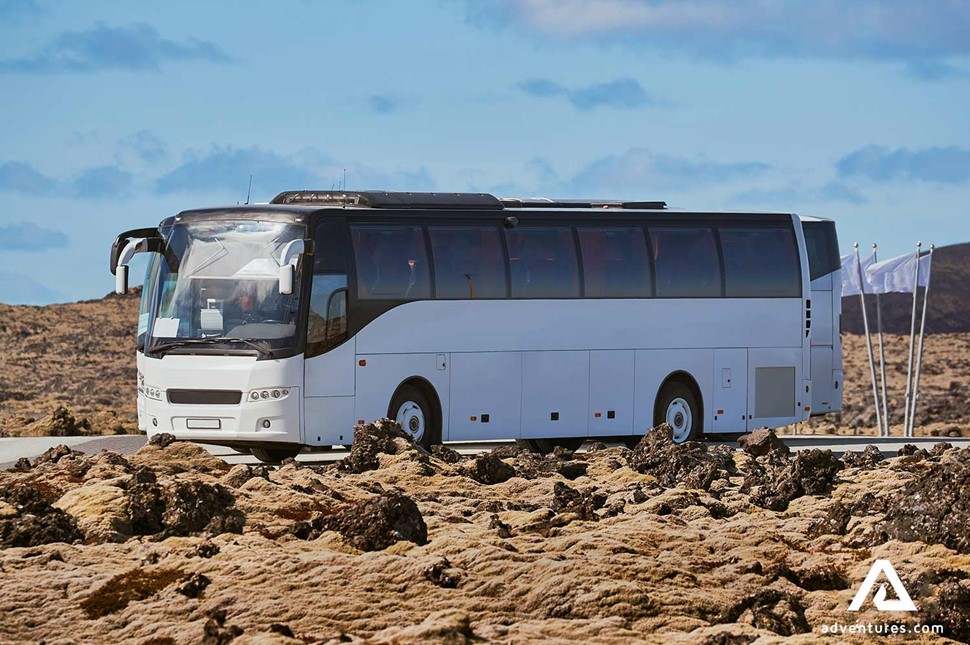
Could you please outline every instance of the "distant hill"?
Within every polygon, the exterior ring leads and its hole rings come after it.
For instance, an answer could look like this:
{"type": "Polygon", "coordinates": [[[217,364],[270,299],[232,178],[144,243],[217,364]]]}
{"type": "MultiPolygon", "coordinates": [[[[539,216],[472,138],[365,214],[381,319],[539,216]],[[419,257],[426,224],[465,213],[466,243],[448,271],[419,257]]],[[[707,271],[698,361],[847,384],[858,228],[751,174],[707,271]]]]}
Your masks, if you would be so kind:
{"type": "MultiPolygon", "coordinates": [[[[926,323],[926,333],[970,332],[970,242],[938,248],[934,251],[926,323]]],[[[913,299],[912,294],[886,294],[879,296],[883,331],[889,333],[906,334],[910,333],[913,299]]],[[[862,334],[864,329],[859,296],[843,297],[843,330],[851,333],[862,334]]],[[[871,331],[875,330],[876,313],[874,296],[867,296],[867,309],[871,331]]],[[[922,306],[922,290],[919,297],[919,306],[922,306]]],[[[917,317],[917,330],[920,321],[917,317]]]]}

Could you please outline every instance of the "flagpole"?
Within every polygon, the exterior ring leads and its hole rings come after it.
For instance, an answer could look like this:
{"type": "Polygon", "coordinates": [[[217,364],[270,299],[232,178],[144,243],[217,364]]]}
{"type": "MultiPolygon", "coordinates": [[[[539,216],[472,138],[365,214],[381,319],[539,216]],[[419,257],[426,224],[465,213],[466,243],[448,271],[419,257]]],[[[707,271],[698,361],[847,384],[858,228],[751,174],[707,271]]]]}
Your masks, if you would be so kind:
{"type": "Polygon", "coordinates": [[[862,312],[871,377],[877,425],[881,434],[882,424],[876,378],[875,364],[868,323],[867,313],[864,299],[865,292],[864,288],[865,280],[863,273],[861,261],[859,256],[858,243],[856,242],[854,247],[860,281],[860,296],[862,312]]]}
{"type": "MultiPolygon", "coordinates": [[[[923,345],[929,287],[931,278],[927,276],[927,284],[924,288],[923,310],[922,310],[915,372],[914,392],[912,402],[912,411],[910,415],[910,436],[914,436],[915,420],[915,416],[919,392],[919,387],[921,368],[921,361],[923,350],[923,345]]],[[[929,254],[929,263],[932,267],[932,256],[936,246],[931,244],[929,254]]],[[[918,287],[918,281],[914,287],[914,292],[918,287]]]]}
{"type": "MultiPolygon", "coordinates": [[[[883,422],[885,429],[880,428],[880,434],[886,436],[890,436],[890,424],[888,412],[886,374],[883,337],[881,318],[881,311],[879,293],[875,292],[875,299],[877,318],[877,331],[879,347],[879,359],[881,383],[882,405],[882,412],[883,422]]],[[[872,251],[873,263],[877,262],[877,243],[872,243],[872,251]]]]}
{"type": "Polygon", "coordinates": [[[904,430],[904,436],[909,436],[908,432],[910,425],[909,415],[911,406],[911,387],[915,329],[916,321],[917,299],[919,276],[919,261],[921,244],[918,240],[916,250],[916,260],[911,323],[911,333],[909,349],[907,373],[907,383],[905,397],[904,430]]]}

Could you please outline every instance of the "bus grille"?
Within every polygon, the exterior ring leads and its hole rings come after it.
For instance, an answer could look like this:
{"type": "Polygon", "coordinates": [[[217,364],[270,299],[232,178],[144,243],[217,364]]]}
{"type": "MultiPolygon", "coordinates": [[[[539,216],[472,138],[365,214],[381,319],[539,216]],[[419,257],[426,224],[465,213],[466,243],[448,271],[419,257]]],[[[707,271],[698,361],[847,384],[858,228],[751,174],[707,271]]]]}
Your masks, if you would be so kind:
{"type": "Polygon", "coordinates": [[[238,404],[241,400],[242,395],[241,391],[225,390],[207,390],[171,389],[167,391],[169,402],[175,404],[199,404],[222,405],[233,405],[238,404]]]}

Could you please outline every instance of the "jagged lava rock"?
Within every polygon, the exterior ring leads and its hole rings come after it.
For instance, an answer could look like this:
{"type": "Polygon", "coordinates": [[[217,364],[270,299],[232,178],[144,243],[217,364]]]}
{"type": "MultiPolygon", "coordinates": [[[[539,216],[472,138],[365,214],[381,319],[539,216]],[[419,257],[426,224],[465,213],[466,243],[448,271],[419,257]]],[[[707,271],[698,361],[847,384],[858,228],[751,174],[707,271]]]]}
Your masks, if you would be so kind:
{"type": "Polygon", "coordinates": [[[750,493],[751,502],[758,506],[777,511],[787,510],[789,503],[793,500],[804,495],[823,495],[830,492],[838,473],[844,466],[831,450],[812,449],[798,452],[792,460],[777,453],[771,453],[750,463],[742,489],[750,493]]]}
{"type": "Polygon", "coordinates": [[[398,541],[406,540],[422,546],[427,543],[427,526],[416,504],[408,497],[400,493],[388,492],[359,503],[349,505],[342,510],[323,519],[322,528],[340,533],[349,544],[363,551],[375,551],[384,549],[398,541]]]}
{"type": "Polygon", "coordinates": [[[83,535],[77,526],[75,519],[60,509],[53,507],[35,487],[24,484],[15,484],[8,488],[0,488],[0,500],[16,512],[12,514],[8,512],[0,516],[0,547],[27,547],[58,542],[72,543],[83,539],[83,535]]]}
{"type": "Polygon", "coordinates": [[[903,541],[920,541],[930,544],[942,544],[960,553],[970,554],[970,472],[970,449],[963,449],[944,456],[939,463],[924,463],[915,471],[912,479],[889,501],[882,530],[890,537],[903,541]]]}
{"type": "Polygon", "coordinates": [[[766,428],[756,430],[749,434],[741,436],[738,440],[740,447],[747,453],[754,456],[763,456],[772,453],[790,454],[790,449],[782,440],[778,438],[774,430],[766,428]]]}
{"type": "Polygon", "coordinates": [[[361,473],[371,470],[377,470],[380,466],[379,454],[397,455],[409,451],[421,452],[426,455],[426,451],[414,442],[413,436],[404,431],[398,422],[388,419],[380,419],[374,423],[356,426],[354,430],[354,441],[349,455],[338,463],[339,469],[354,473],[361,473]]]}
{"type": "Polygon", "coordinates": [[[649,430],[641,441],[630,453],[627,458],[630,468],[644,474],[652,475],[663,487],[672,487],[680,484],[688,488],[710,491],[711,485],[716,479],[725,478],[735,469],[732,457],[733,450],[726,446],[709,447],[703,443],[690,441],[679,444],[674,443],[672,439],[672,428],[665,423],[649,430]]]}

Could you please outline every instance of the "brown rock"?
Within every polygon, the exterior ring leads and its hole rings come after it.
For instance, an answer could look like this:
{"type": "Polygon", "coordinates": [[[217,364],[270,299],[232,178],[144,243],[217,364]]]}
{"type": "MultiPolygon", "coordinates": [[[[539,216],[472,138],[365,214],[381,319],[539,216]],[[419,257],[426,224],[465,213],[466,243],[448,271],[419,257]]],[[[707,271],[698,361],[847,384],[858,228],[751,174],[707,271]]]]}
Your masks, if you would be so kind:
{"type": "Polygon", "coordinates": [[[398,541],[407,540],[419,545],[427,544],[427,526],[416,504],[409,498],[399,493],[390,492],[381,494],[365,501],[349,505],[332,515],[317,518],[305,533],[306,539],[312,539],[325,530],[333,530],[341,534],[348,543],[362,551],[373,551],[382,550],[398,541]]]}
{"type": "Polygon", "coordinates": [[[749,434],[741,436],[738,440],[740,447],[746,452],[754,456],[764,456],[771,452],[785,454],[789,454],[791,449],[780,440],[777,436],[774,430],[766,428],[756,430],[749,434]]]}
{"type": "Polygon", "coordinates": [[[727,478],[734,469],[732,456],[733,450],[725,446],[710,448],[704,443],[690,441],[675,445],[672,439],[672,429],[666,423],[647,431],[646,437],[627,456],[629,467],[641,473],[652,475],[664,487],[671,487],[681,485],[688,488],[710,490],[712,484],[716,479],[727,478]]]}
{"type": "Polygon", "coordinates": [[[54,508],[35,487],[25,484],[15,484],[9,487],[0,487],[0,501],[16,510],[16,515],[4,514],[0,519],[0,544],[3,548],[12,547],[27,547],[59,542],[72,543],[83,539],[83,535],[77,526],[76,520],[60,509],[54,508]]]}
{"type": "Polygon", "coordinates": [[[881,528],[888,536],[905,542],[920,541],[930,544],[942,544],[960,553],[970,554],[970,497],[967,493],[970,488],[970,448],[948,454],[938,463],[930,463],[916,471],[914,477],[895,495],[889,499],[886,511],[886,519],[881,528]]]}
{"type": "Polygon", "coordinates": [[[464,471],[468,476],[482,484],[491,485],[502,483],[515,476],[516,472],[515,468],[500,459],[491,453],[483,453],[476,456],[472,462],[466,465],[464,471]]]}

